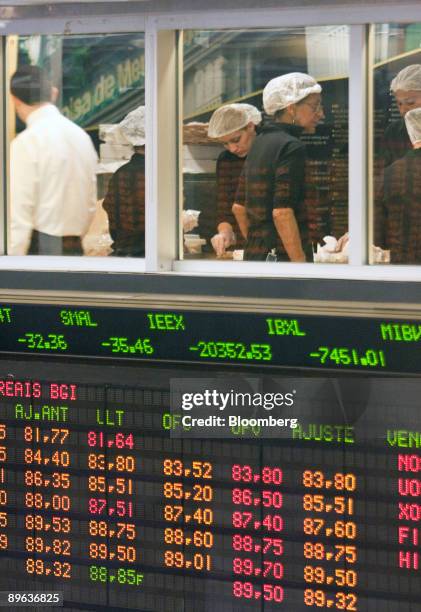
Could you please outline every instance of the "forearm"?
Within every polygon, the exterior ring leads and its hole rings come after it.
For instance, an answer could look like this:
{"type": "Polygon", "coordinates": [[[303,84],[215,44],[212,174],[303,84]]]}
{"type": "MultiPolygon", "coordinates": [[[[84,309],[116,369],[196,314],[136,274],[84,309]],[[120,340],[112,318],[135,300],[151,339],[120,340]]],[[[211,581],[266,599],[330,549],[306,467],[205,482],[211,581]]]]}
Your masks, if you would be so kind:
{"type": "Polygon", "coordinates": [[[234,215],[243,237],[247,238],[249,223],[245,206],[235,203],[234,203],[232,207],[232,211],[234,215]]]}
{"type": "Polygon", "coordinates": [[[28,251],[31,239],[32,227],[26,224],[21,226],[18,222],[14,221],[11,223],[10,234],[10,239],[8,249],[8,255],[26,255],[28,251]]]}
{"type": "Polygon", "coordinates": [[[275,227],[291,262],[305,262],[305,255],[302,246],[299,230],[294,212],[291,208],[279,208],[273,210],[273,218],[275,227]]]}
{"type": "Polygon", "coordinates": [[[20,142],[14,140],[11,145],[10,162],[10,238],[7,252],[11,255],[23,255],[27,253],[30,243],[33,226],[34,213],[37,195],[37,179],[32,158],[24,145],[20,142]]]}
{"type": "Polygon", "coordinates": [[[8,250],[8,254],[13,255],[25,255],[29,248],[33,226],[33,204],[23,189],[19,189],[12,185],[11,188],[11,199],[10,230],[8,250]]]}

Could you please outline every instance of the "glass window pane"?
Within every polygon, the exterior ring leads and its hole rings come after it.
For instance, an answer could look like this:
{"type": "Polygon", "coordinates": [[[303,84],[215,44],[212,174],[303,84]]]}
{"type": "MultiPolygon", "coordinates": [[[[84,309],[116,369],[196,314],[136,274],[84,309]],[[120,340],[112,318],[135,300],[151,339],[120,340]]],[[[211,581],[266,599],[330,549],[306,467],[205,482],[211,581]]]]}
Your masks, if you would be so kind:
{"type": "Polygon", "coordinates": [[[10,151],[10,181],[8,211],[8,255],[68,255],[144,257],[145,225],[144,34],[135,33],[79,36],[10,36],[7,41],[7,68],[10,79],[10,103],[8,108],[10,151]]]}
{"type": "Polygon", "coordinates": [[[381,24],[374,26],[374,56],[373,75],[374,85],[373,112],[374,130],[373,231],[375,248],[372,254],[373,263],[421,264],[421,225],[420,221],[421,199],[421,126],[421,24],[408,24],[381,24]]]}
{"type": "Polygon", "coordinates": [[[185,31],[182,38],[184,63],[183,80],[183,208],[184,258],[274,261],[298,261],[347,262],[348,196],[348,97],[349,29],[345,26],[328,26],[255,30],[185,31]],[[282,76],[281,80],[266,89],[268,101],[263,105],[263,92],[269,81],[282,76]],[[325,236],[332,236],[325,245],[325,236]],[[300,72],[298,78],[290,74],[300,72]]]}

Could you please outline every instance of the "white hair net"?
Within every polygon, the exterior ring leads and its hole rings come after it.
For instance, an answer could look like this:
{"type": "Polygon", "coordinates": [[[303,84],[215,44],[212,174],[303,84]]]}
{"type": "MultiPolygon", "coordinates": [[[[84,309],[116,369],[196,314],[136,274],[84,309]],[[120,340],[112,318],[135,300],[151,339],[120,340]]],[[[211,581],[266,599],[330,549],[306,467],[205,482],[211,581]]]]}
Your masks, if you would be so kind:
{"type": "Polygon", "coordinates": [[[390,88],[392,92],[396,92],[398,90],[408,91],[413,90],[421,90],[421,64],[414,64],[406,67],[399,72],[391,82],[390,88]]]}
{"type": "Polygon", "coordinates": [[[320,93],[322,89],[315,79],[309,75],[304,73],[295,72],[286,74],[275,78],[268,82],[263,91],[263,104],[265,112],[269,115],[273,115],[279,110],[285,109],[289,105],[294,104],[302,100],[311,94],[320,93]]]}
{"type": "Polygon", "coordinates": [[[208,130],[208,136],[211,138],[219,138],[227,135],[245,127],[252,121],[256,126],[261,122],[262,118],[260,111],[251,104],[233,103],[218,108],[213,114],[210,120],[208,130]]]}
{"type": "Polygon", "coordinates": [[[129,113],[117,126],[128,142],[134,146],[141,146],[145,144],[145,106],[140,106],[129,113]]]}
{"type": "Polygon", "coordinates": [[[421,108],[417,108],[409,111],[406,113],[404,118],[409,137],[412,143],[413,144],[417,142],[421,141],[421,108]]]}

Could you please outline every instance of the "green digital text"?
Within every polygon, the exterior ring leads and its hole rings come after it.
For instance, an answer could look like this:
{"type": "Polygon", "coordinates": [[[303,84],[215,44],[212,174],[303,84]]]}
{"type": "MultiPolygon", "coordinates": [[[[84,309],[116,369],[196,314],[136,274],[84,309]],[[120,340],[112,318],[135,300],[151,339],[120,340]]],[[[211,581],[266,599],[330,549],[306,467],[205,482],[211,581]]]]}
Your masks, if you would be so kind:
{"type": "Polygon", "coordinates": [[[394,447],[405,448],[421,448],[421,432],[417,431],[403,430],[387,430],[387,442],[390,446],[394,447]]]}
{"type": "Polygon", "coordinates": [[[321,442],[322,443],[341,443],[354,444],[355,442],[355,436],[354,427],[334,424],[309,424],[304,427],[300,425],[293,429],[292,430],[292,438],[300,440],[321,442]]]}
{"type": "Polygon", "coordinates": [[[110,337],[101,342],[101,346],[109,350],[113,353],[134,354],[141,354],[150,355],[154,353],[154,349],[149,338],[139,338],[130,341],[127,337],[110,337]]]}
{"type": "Polygon", "coordinates": [[[88,327],[97,327],[98,323],[93,320],[93,316],[89,310],[60,310],[60,321],[63,325],[67,326],[88,327]]]}
{"type": "Polygon", "coordinates": [[[150,330],[173,331],[185,331],[185,323],[183,315],[179,315],[174,313],[147,313],[147,317],[150,330]]]}
{"type": "Polygon", "coordinates": [[[49,334],[45,335],[35,332],[26,332],[23,337],[18,338],[18,342],[26,346],[26,348],[33,350],[46,350],[65,351],[69,347],[63,335],[57,334],[49,334]]]}
{"type": "Polygon", "coordinates": [[[36,420],[47,421],[66,422],[68,414],[68,406],[54,406],[50,405],[34,406],[30,404],[26,406],[22,404],[15,404],[15,418],[22,420],[36,420]]]}
{"type": "Polygon", "coordinates": [[[301,330],[297,319],[290,319],[270,318],[266,319],[267,326],[267,330],[269,335],[275,335],[298,336],[305,336],[307,333],[301,330]]]}
{"type": "Polygon", "coordinates": [[[96,409],[96,418],[97,424],[101,425],[110,426],[121,426],[123,423],[124,410],[118,409],[120,410],[104,409],[96,409]]]}
{"type": "Polygon", "coordinates": [[[189,347],[190,351],[198,353],[198,357],[208,359],[252,360],[253,361],[270,361],[272,358],[272,352],[270,344],[264,344],[252,343],[249,345],[232,341],[205,341],[199,340],[197,344],[189,347]]]}
{"type": "Polygon", "coordinates": [[[144,574],[132,568],[109,568],[102,566],[90,565],[89,572],[90,580],[94,582],[110,583],[115,582],[122,585],[140,586],[143,582],[144,578],[144,574]]]}
{"type": "Polygon", "coordinates": [[[386,341],[405,342],[418,342],[421,338],[421,324],[408,324],[404,323],[400,324],[392,323],[381,323],[380,330],[382,339],[386,341]]]}
{"type": "Polygon", "coordinates": [[[12,320],[11,317],[11,308],[9,307],[0,307],[0,324],[10,324],[12,320]]]}
{"type": "Polygon", "coordinates": [[[344,366],[359,366],[371,368],[376,367],[386,367],[386,360],[383,350],[368,349],[364,351],[360,351],[356,348],[340,347],[332,347],[321,346],[308,355],[323,365],[330,365],[335,364],[335,366],[343,365],[344,366]]]}

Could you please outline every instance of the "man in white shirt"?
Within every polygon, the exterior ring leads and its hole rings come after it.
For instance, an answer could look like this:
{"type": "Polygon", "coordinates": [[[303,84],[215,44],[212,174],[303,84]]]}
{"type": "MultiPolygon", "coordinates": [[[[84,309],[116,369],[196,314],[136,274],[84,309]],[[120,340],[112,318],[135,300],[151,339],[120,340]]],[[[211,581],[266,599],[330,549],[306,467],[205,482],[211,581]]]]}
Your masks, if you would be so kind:
{"type": "Polygon", "coordinates": [[[87,231],[95,211],[96,199],[96,175],[97,155],[91,140],[84,130],[62,115],[52,103],[53,88],[42,70],[36,66],[24,66],[16,71],[11,80],[11,92],[17,115],[27,126],[12,142],[10,154],[11,200],[10,213],[11,217],[9,255],[35,254],[42,255],[71,255],[82,254],[81,238],[87,231]]]}

